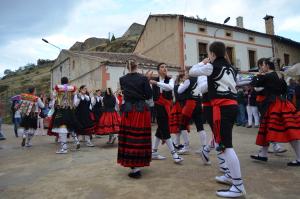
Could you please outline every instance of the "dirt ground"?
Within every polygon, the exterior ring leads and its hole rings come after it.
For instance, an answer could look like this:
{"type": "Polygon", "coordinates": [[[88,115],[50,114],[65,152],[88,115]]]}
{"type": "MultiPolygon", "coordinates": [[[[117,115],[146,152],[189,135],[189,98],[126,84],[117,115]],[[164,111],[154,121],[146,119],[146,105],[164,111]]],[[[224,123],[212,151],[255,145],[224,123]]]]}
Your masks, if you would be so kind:
{"type": "MultiPolygon", "coordinates": [[[[190,155],[185,155],[183,165],[174,164],[168,151],[166,145],[160,146],[160,152],[168,158],[162,161],[152,161],[151,166],[142,170],[143,177],[137,180],[131,179],[127,176],[129,170],[116,164],[117,150],[117,143],[113,146],[106,146],[107,137],[92,139],[97,147],[91,148],[83,146],[80,151],[72,151],[64,155],[54,154],[59,145],[54,143],[54,137],[44,136],[34,136],[32,148],[24,148],[20,146],[21,138],[15,138],[12,126],[3,125],[3,131],[8,140],[0,141],[0,199],[13,198],[52,198],[83,198],[112,199],[116,198],[129,199],[147,198],[174,199],[204,199],[217,198],[214,191],[228,187],[215,182],[214,177],[221,174],[217,169],[216,151],[211,152],[212,166],[204,166],[199,156],[193,153],[198,147],[199,139],[193,127],[191,135],[191,146],[193,151],[190,155]]],[[[289,151],[281,156],[270,154],[268,163],[253,162],[248,156],[256,152],[258,148],[254,143],[256,137],[257,129],[249,129],[242,127],[234,127],[234,146],[239,157],[248,198],[255,199],[300,199],[300,168],[288,168],[285,163],[295,158],[288,144],[283,144],[289,151]]],[[[206,130],[210,135],[210,130],[205,126],[206,130]]],[[[151,131],[155,131],[156,127],[154,125],[151,131]]]]}

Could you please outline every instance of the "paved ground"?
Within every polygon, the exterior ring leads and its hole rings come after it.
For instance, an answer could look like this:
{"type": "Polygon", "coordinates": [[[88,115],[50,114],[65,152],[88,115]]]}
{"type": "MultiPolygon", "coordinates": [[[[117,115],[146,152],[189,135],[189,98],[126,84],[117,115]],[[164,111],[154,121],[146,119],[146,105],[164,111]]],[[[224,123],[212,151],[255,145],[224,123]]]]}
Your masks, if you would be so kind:
{"type": "MultiPolygon", "coordinates": [[[[185,160],[181,166],[173,163],[165,145],[160,147],[162,154],[167,156],[168,160],[160,161],[153,161],[150,167],[143,170],[143,178],[138,180],[128,179],[127,174],[128,170],[116,164],[117,145],[110,147],[106,145],[107,138],[94,139],[95,148],[82,147],[80,151],[62,155],[56,155],[55,152],[58,146],[54,142],[54,138],[46,136],[34,136],[32,148],[20,148],[21,139],[13,137],[12,126],[4,125],[3,130],[8,139],[0,142],[0,199],[13,198],[73,198],[110,198],[136,199],[141,198],[200,199],[217,198],[214,191],[227,186],[215,183],[214,177],[220,174],[217,170],[215,151],[212,152],[212,166],[203,166],[199,156],[193,154],[184,156],[185,160]]],[[[282,156],[269,155],[269,163],[258,163],[250,160],[249,155],[258,149],[254,144],[257,129],[248,129],[237,126],[234,130],[234,142],[236,150],[241,162],[242,172],[247,192],[247,198],[258,199],[275,199],[284,198],[293,199],[300,198],[300,168],[288,168],[285,163],[294,158],[289,145],[283,145],[290,150],[282,156]]],[[[191,145],[193,150],[197,150],[198,137],[195,133],[191,133],[191,145]]]]}

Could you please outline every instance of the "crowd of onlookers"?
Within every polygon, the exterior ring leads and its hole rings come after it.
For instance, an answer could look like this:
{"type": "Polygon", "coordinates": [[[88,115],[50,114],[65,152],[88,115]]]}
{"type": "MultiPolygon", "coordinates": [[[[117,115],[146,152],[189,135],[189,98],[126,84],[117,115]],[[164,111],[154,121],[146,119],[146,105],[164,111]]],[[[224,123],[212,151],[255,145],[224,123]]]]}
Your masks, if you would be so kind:
{"type": "MultiPolygon", "coordinates": [[[[259,122],[260,114],[258,110],[257,97],[257,92],[252,86],[248,85],[246,86],[240,87],[239,86],[237,95],[238,107],[238,115],[236,121],[236,125],[239,126],[243,126],[249,128],[255,127],[258,128],[259,126],[259,122]]],[[[290,79],[288,83],[287,93],[286,95],[286,99],[292,102],[295,106],[297,110],[300,110],[300,80],[296,81],[292,79],[290,79]]]]}

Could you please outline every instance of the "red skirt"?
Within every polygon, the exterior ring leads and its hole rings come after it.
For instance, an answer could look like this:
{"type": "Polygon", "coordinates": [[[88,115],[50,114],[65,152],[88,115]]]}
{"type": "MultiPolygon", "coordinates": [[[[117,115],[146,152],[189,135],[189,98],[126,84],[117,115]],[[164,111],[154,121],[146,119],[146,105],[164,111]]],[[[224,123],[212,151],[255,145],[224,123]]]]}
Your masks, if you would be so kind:
{"type": "Polygon", "coordinates": [[[53,117],[51,117],[49,121],[49,127],[48,125],[47,135],[51,136],[55,136],[58,137],[59,136],[58,133],[54,132],[52,132],[53,124],[53,117]]]}
{"type": "Polygon", "coordinates": [[[274,102],[270,104],[267,111],[262,119],[257,137],[256,144],[262,146],[268,146],[269,142],[277,142],[284,143],[289,142],[295,140],[300,140],[300,112],[296,110],[293,104],[287,100],[284,101],[278,98],[274,102]]]}
{"type": "Polygon", "coordinates": [[[151,141],[151,116],[149,111],[145,108],[144,112],[137,112],[133,110],[127,113],[122,113],[122,117],[121,121],[120,130],[118,137],[118,156],[117,163],[125,167],[142,167],[149,166],[151,161],[152,148],[151,141]]]}
{"type": "Polygon", "coordinates": [[[182,107],[179,102],[176,102],[173,106],[171,110],[170,123],[170,132],[171,134],[175,134],[179,133],[180,129],[180,127],[182,116],[182,107]]]}
{"type": "Polygon", "coordinates": [[[101,135],[116,134],[120,131],[120,125],[121,119],[119,115],[116,111],[112,112],[103,112],[95,129],[95,134],[101,135]]]}

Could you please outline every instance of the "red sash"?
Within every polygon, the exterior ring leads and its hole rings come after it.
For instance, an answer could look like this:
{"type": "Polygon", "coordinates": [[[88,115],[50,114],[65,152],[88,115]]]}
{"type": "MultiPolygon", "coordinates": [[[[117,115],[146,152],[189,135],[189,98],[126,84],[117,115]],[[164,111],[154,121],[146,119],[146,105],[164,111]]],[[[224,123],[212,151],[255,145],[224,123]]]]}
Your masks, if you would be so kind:
{"type": "Polygon", "coordinates": [[[257,95],[256,97],[256,101],[259,102],[260,102],[264,101],[266,97],[263,95],[257,95]]]}
{"type": "Polygon", "coordinates": [[[170,119],[171,112],[172,100],[165,99],[162,95],[163,94],[160,94],[159,98],[156,102],[155,100],[155,104],[159,105],[164,106],[165,109],[168,115],[169,119],[170,119]]]}
{"type": "Polygon", "coordinates": [[[189,99],[187,100],[186,100],[185,104],[182,110],[182,114],[190,118],[192,117],[192,114],[196,106],[196,103],[198,103],[194,100],[189,99]]]}
{"type": "Polygon", "coordinates": [[[202,102],[202,104],[203,108],[204,106],[209,107],[207,106],[212,106],[210,102],[202,102]]]}
{"type": "Polygon", "coordinates": [[[229,99],[214,99],[210,101],[212,102],[211,103],[213,108],[213,130],[216,142],[217,143],[219,144],[221,140],[220,131],[221,116],[221,112],[220,107],[223,106],[233,105],[237,105],[237,101],[229,99]]]}

